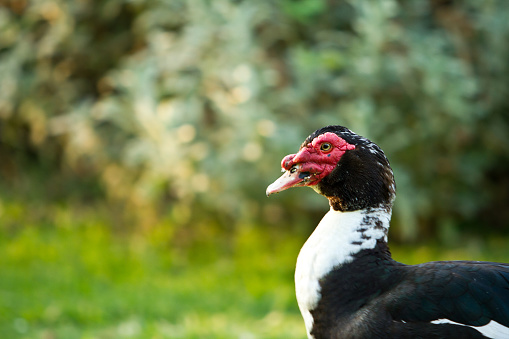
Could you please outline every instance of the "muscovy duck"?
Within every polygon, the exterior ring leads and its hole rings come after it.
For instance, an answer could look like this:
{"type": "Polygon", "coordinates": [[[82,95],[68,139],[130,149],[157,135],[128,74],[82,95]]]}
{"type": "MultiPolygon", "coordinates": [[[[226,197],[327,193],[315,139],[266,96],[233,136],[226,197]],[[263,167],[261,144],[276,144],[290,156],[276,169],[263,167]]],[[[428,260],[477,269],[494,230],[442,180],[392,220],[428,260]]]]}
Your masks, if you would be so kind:
{"type": "Polygon", "coordinates": [[[329,199],[330,209],[305,243],[298,256],[295,274],[296,295],[309,338],[427,338],[509,338],[509,264],[471,261],[448,261],[432,262],[416,265],[406,265],[392,260],[387,243],[387,235],[395,193],[395,183],[392,170],[384,153],[376,144],[342,126],[327,126],[312,133],[302,144],[298,153],[284,157],[281,164],[284,174],[267,188],[267,196],[293,187],[308,186],[329,199]]]}

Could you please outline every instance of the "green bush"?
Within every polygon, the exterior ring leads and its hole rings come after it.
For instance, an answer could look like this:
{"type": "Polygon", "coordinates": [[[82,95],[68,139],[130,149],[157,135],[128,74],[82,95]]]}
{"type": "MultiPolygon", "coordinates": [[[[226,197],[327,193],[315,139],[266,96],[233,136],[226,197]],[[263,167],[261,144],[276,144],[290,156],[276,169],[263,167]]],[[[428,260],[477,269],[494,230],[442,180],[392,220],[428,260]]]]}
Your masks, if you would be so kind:
{"type": "Polygon", "coordinates": [[[308,134],[326,124],[343,124],[378,143],[386,152],[395,170],[399,196],[395,211],[396,226],[402,239],[410,239],[420,233],[433,235],[438,227],[453,230],[485,224],[499,231],[509,223],[509,212],[503,212],[508,199],[509,140],[507,108],[509,55],[507,42],[509,4],[505,1],[367,1],[290,1],[180,0],[164,1],[77,1],[52,0],[33,2],[10,0],[0,11],[0,150],[2,174],[11,179],[28,166],[40,166],[47,177],[93,178],[112,201],[128,201],[140,215],[159,205],[181,223],[212,216],[220,220],[255,219],[276,223],[298,206],[310,212],[325,210],[325,202],[312,194],[295,193],[266,201],[263,190],[278,174],[279,161],[285,154],[293,153],[308,134]]]}

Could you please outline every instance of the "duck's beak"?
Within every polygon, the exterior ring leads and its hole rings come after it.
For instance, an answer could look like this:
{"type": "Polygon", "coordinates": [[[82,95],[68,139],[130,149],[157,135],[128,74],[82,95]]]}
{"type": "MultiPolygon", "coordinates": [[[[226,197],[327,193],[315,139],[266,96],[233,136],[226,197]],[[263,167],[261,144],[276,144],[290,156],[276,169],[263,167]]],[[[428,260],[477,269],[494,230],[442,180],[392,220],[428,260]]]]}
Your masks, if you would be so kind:
{"type": "Polygon", "coordinates": [[[301,186],[304,184],[305,180],[308,179],[310,174],[307,172],[302,172],[299,170],[301,166],[298,164],[289,169],[285,171],[281,177],[280,177],[270,185],[266,188],[266,195],[269,196],[272,194],[277,193],[292,187],[301,186]]]}

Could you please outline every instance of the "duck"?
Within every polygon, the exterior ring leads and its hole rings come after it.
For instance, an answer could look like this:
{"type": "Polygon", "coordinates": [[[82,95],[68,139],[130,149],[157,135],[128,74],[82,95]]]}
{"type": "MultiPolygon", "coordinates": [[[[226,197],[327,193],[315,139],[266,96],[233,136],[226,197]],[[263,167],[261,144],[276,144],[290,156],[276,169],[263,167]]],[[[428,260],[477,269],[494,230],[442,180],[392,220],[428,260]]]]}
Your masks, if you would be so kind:
{"type": "Polygon", "coordinates": [[[509,263],[471,261],[438,261],[412,265],[403,264],[393,259],[387,243],[392,210],[396,194],[396,187],[393,171],[385,154],[378,145],[342,126],[332,125],[317,130],[307,137],[296,154],[286,155],[281,162],[283,174],[265,189],[267,196],[295,187],[310,187],[328,199],[330,208],[299,251],[295,271],[295,288],[298,305],[303,318],[308,338],[366,339],[379,338],[486,338],[509,339],[509,263]]]}

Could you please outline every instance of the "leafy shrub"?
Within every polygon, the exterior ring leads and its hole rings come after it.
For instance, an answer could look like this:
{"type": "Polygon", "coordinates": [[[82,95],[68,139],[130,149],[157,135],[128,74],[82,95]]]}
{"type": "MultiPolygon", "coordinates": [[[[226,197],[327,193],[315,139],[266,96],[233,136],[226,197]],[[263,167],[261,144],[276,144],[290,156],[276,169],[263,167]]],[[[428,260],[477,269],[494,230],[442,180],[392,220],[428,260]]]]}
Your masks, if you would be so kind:
{"type": "Polygon", "coordinates": [[[158,202],[182,224],[203,217],[279,220],[298,205],[310,211],[322,210],[325,203],[313,195],[290,194],[278,199],[265,200],[263,188],[277,176],[279,160],[297,148],[305,137],[315,129],[327,124],[343,124],[378,143],[387,153],[395,169],[400,199],[396,203],[395,217],[401,237],[409,239],[421,232],[433,233],[436,227],[466,227],[480,221],[501,229],[509,220],[508,212],[503,212],[508,195],[506,174],[509,167],[508,115],[508,47],[504,40],[509,32],[508,5],[505,1],[366,1],[290,1],[179,0],[146,2],[113,0],[72,2],[61,0],[33,2],[10,0],[0,11],[0,156],[11,161],[1,164],[4,173],[11,173],[6,168],[27,165],[18,158],[34,158],[57,177],[63,172],[77,176],[95,176],[111,199],[131,202],[141,214],[158,202]]]}

